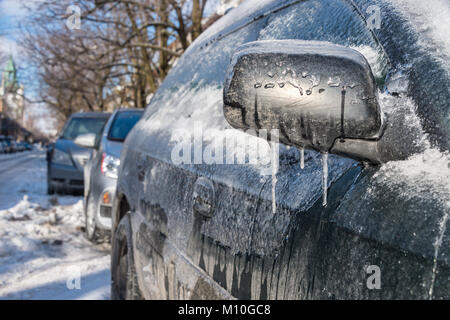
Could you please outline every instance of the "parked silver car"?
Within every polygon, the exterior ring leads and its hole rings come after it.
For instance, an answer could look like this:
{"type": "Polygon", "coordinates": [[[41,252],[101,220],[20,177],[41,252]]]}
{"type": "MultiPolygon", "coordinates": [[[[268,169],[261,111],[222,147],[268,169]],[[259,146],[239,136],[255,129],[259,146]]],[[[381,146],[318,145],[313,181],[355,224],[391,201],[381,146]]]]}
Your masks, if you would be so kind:
{"type": "Polygon", "coordinates": [[[74,141],[81,147],[93,148],[92,156],[85,165],[84,174],[85,187],[84,190],[84,210],[86,218],[86,234],[88,239],[92,241],[96,241],[100,235],[111,229],[111,214],[113,199],[115,192],[117,177],[117,172],[120,161],[120,156],[123,143],[129,132],[142,116],[143,110],[139,109],[120,109],[115,111],[105,126],[101,136],[97,136],[90,134],[80,136],[74,141]]]}
{"type": "Polygon", "coordinates": [[[69,119],[64,127],[61,135],[53,146],[49,149],[47,154],[48,174],[47,185],[48,193],[52,195],[55,191],[74,192],[82,192],[84,187],[83,169],[91,154],[91,150],[87,148],[83,148],[75,144],[74,140],[77,136],[90,133],[98,136],[102,131],[104,126],[111,114],[105,113],[84,112],[73,114],[69,119]]]}

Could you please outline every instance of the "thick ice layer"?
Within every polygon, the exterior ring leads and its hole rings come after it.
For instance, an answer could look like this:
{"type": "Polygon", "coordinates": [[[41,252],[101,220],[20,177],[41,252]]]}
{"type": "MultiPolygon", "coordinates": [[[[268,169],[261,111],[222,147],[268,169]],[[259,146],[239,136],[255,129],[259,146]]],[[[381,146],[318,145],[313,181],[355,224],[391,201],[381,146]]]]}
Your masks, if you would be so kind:
{"type": "Polygon", "coordinates": [[[266,53],[285,54],[303,54],[313,52],[322,56],[337,57],[354,61],[359,64],[366,65],[366,60],[364,56],[355,50],[356,51],[349,51],[346,47],[329,42],[320,41],[287,40],[260,40],[258,41],[248,43],[242,46],[234,53],[236,54],[234,58],[238,57],[240,53],[245,54],[258,53],[262,52],[266,53]]]}
{"type": "Polygon", "coordinates": [[[407,18],[407,19],[416,30],[419,37],[419,44],[426,49],[433,48],[438,48],[435,53],[440,60],[443,66],[450,72],[450,66],[449,62],[450,56],[450,19],[450,2],[447,0],[435,0],[431,1],[415,0],[388,0],[391,2],[398,8],[403,8],[398,12],[407,18]]]}
{"type": "Polygon", "coordinates": [[[434,249],[434,254],[431,285],[429,291],[429,297],[432,298],[436,276],[438,260],[443,242],[443,239],[447,229],[450,209],[450,156],[449,152],[443,153],[436,149],[427,149],[422,153],[415,155],[404,161],[400,161],[390,162],[383,165],[374,177],[377,184],[384,185],[387,193],[390,190],[402,190],[401,199],[409,199],[417,202],[417,199],[432,197],[435,202],[435,206],[443,208],[444,215],[440,219],[439,225],[437,226],[433,245],[434,249]]]}
{"type": "Polygon", "coordinates": [[[412,156],[408,159],[403,161],[393,161],[382,165],[374,177],[378,183],[382,183],[387,188],[392,188],[396,186],[402,186],[403,196],[412,200],[417,197],[420,197],[428,194],[432,194],[437,198],[441,205],[447,207],[450,211],[450,156],[449,152],[443,153],[436,149],[427,149],[423,152],[412,156]]]}
{"type": "Polygon", "coordinates": [[[276,1],[272,0],[246,0],[240,5],[238,10],[232,10],[226,15],[221,19],[215,23],[201,34],[197,40],[197,43],[201,42],[215,35],[221,31],[227,30],[228,27],[231,31],[235,27],[239,26],[246,22],[249,18],[256,17],[258,12],[264,13],[272,8],[276,8],[290,1],[285,0],[281,0],[276,1]]]}
{"type": "Polygon", "coordinates": [[[385,66],[385,62],[379,52],[372,47],[371,47],[367,45],[362,45],[358,46],[351,46],[349,47],[357,51],[365,57],[365,58],[368,62],[372,70],[372,72],[375,78],[380,78],[384,75],[383,74],[385,66]]]}

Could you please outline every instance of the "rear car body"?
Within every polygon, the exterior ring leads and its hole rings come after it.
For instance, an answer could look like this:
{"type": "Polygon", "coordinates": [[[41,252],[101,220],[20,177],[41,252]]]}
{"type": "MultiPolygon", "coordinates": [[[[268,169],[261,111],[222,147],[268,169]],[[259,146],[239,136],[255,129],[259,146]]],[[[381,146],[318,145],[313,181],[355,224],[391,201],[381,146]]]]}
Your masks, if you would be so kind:
{"type": "Polygon", "coordinates": [[[86,113],[78,113],[71,116],[64,127],[61,135],[49,151],[47,155],[48,175],[47,181],[48,183],[48,192],[51,193],[58,191],[82,193],[84,189],[84,167],[88,160],[91,154],[91,150],[86,148],[79,147],[74,143],[74,139],[79,135],[85,133],[91,133],[100,134],[110,114],[104,113],[84,112],[86,113]]]}
{"type": "MultiPolygon", "coordinates": [[[[449,119],[450,88],[449,66],[440,41],[431,41],[418,31],[415,22],[420,13],[405,15],[406,8],[397,1],[344,0],[268,1],[245,1],[205,31],[189,48],[171,71],[151,101],[142,119],[131,132],[123,148],[113,213],[112,282],[113,298],[202,299],[227,298],[252,299],[450,299],[450,239],[447,224],[450,210],[449,167],[450,124],[449,119]],[[328,202],[324,208],[322,198],[323,158],[318,152],[305,150],[303,159],[300,150],[279,143],[279,168],[277,174],[267,175],[256,164],[225,164],[215,160],[234,151],[224,142],[228,133],[237,141],[246,141],[251,135],[232,129],[223,114],[223,88],[230,60],[238,47],[252,41],[285,39],[326,41],[358,50],[367,59],[377,84],[378,98],[383,114],[384,133],[380,141],[405,159],[374,166],[333,155],[328,157],[328,202]],[[372,28],[364,18],[376,5],[383,13],[382,28],[372,28]],[[121,268],[126,261],[127,281],[134,288],[131,295],[123,286],[121,268]],[[178,143],[184,139],[188,146],[178,143]],[[379,283],[371,276],[379,276],[379,283]]],[[[268,74],[266,78],[276,78],[276,74],[268,74]]]]}
{"type": "Polygon", "coordinates": [[[117,173],[118,167],[120,163],[120,156],[123,143],[128,133],[139,119],[144,110],[134,109],[119,109],[114,112],[106,124],[95,149],[93,149],[92,154],[85,167],[84,173],[85,179],[84,199],[86,219],[91,218],[95,228],[106,230],[111,230],[111,210],[116,189],[117,173]]]}

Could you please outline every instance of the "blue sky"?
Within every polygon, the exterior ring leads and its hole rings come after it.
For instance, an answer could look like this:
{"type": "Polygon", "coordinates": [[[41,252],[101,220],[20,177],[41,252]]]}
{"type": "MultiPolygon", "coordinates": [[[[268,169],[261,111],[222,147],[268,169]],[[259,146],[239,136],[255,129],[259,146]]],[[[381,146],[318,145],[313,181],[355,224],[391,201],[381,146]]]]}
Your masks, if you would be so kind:
{"type": "MultiPolygon", "coordinates": [[[[11,50],[14,50],[15,42],[18,38],[19,34],[19,26],[20,22],[25,18],[26,10],[22,8],[23,3],[27,3],[29,5],[37,2],[38,0],[31,0],[26,1],[16,0],[0,0],[0,35],[3,39],[5,37],[10,41],[6,46],[11,46],[11,50]]],[[[4,45],[0,44],[0,49],[7,50],[4,45]]]]}
{"type": "Polygon", "coordinates": [[[17,30],[18,26],[18,22],[22,17],[23,11],[19,8],[21,8],[21,1],[7,0],[0,0],[0,34],[8,34],[14,36],[17,30]]]}

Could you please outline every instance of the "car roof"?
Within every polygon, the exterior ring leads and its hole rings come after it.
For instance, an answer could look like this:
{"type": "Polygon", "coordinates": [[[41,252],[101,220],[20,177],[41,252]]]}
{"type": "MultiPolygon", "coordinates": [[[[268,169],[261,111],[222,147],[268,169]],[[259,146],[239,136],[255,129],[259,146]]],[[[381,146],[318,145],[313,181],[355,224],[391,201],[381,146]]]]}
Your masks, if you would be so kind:
{"type": "Polygon", "coordinates": [[[121,109],[116,109],[113,114],[108,121],[105,126],[102,134],[106,136],[110,129],[112,125],[112,124],[119,113],[131,112],[134,113],[144,113],[145,109],[139,108],[119,108],[121,109]]]}
{"type": "Polygon", "coordinates": [[[121,109],[117,109],[113,112],[115,113],[130,112],[144,112],[144,109],[140,108],[119,108],[121,109]]]}
{"type": "Polygon", "coordinates": [[[71,115],[71,118],[109,118],[111,114],[112,113],[102,112],[78,112],[80,113],[75,113],[71,115]]]}

